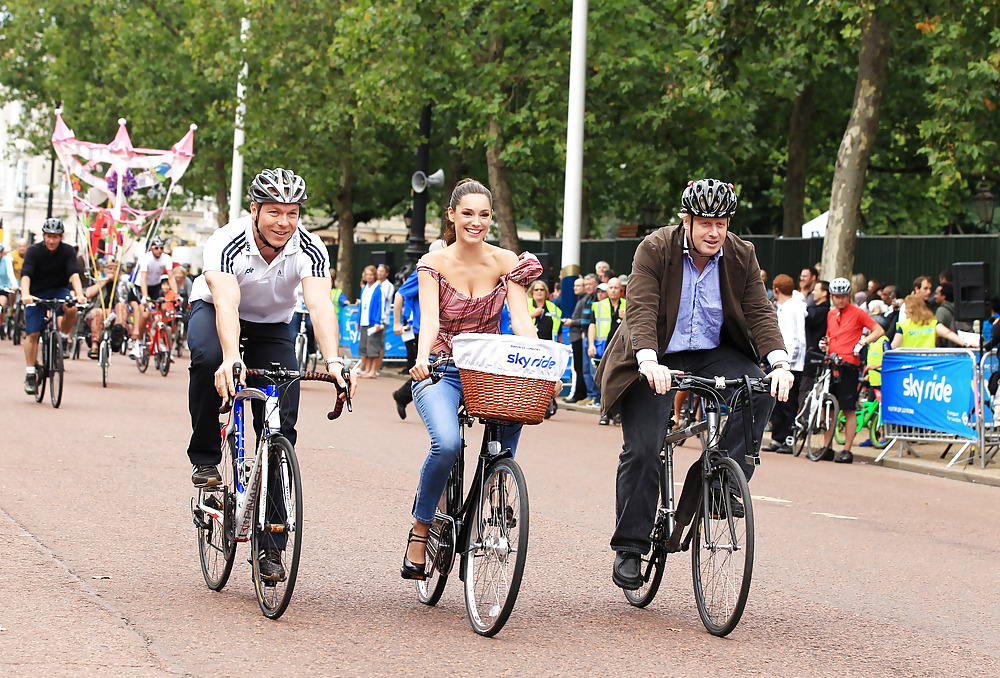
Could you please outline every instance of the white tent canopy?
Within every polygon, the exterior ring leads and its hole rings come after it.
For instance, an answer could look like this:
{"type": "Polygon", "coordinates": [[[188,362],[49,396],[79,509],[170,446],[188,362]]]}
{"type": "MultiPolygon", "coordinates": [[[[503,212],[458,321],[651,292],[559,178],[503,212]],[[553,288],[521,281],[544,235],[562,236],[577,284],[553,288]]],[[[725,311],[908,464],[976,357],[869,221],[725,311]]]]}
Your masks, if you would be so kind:
{"type": "Polygon", "coordinates": [[[802,225],[802,238],[825,237],[829,215],[828,210],[817,217],[802,225]]]}

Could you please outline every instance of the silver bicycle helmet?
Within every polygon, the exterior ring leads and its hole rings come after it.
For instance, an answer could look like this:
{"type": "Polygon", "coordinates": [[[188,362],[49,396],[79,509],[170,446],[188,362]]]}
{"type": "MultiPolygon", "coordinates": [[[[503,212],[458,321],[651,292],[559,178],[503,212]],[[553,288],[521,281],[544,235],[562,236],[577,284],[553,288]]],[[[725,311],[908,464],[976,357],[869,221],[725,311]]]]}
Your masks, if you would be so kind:
{"type": "Polygon", "coordinates": [[[842,277],[838,277],[831,281],[829,285],[829,290],[830,294],[837,295],[846,294],[850,293],[851,288],[851,284],[849,280],[842,277]]]}
{"type": "Polygon", "coordinates": [[[305,180],[290,170],[277,167],[275,170],[263,169],[252,181],[248,189],[248,197],[251,201],[259,203],[271,202],[304,204],[307,199],[305,180]]]}
{"type": "Polygon", "coordinates": [[[42,232],[45,234],[64,234],[64,226],[61,219],[52,217],[45,220],[42,227],[42,232]]]}
{"type": "Polygon", "coordinates": [[[149,249],[156,248],[162,248],[165,246],[165,242],[163,238],[159,236],[154,236],[149,243],[149,249]]]}
{"type": "Polygon", "coordinates": [[[705,218],[731,217],[735,214],[737,206],[737,198],[734,185],[715,179],[704,179],[689,182],[682,195],[682,212],[705,218]]]}

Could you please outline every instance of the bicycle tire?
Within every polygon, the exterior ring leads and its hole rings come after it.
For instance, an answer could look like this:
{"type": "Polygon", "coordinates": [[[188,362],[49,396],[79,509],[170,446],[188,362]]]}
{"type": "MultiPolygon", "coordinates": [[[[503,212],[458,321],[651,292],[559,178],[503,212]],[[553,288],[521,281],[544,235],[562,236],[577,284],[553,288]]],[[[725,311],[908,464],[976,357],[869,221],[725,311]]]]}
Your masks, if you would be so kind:
{"type": "MultiPolygon", "coordinates": [[[[815,421],[810,420],[811,428],[817,433],[825,437],[825,432],[834,426],[840,411],[837,399],[831,393],[825,393],[822,397],[817,411],[813,413],[815,416],[815,421]]],[[[812,461],[818,461],[822,459],[824,447],[820,446],[814,449],[810,441],[807,451],[807,458],[812,461]]]]}
{"type": "Polygon", "coordinates": [[[299,370],[305,371],[307,366],[307,336],[301,333],[296,335],[295,342],[295,357],[299,370]]]}
{"type": "MultiPolygon", "coordinates": [[[[453,533],[451,521],[441,518],[435,518],[429,529],[426,550],[427,566],[428,570],[425,579],[414,581],[419,602],[429,606],[436,605],[444,591],[454,556],[454,547],[455,537],[453,533]]],[[[452,482],[452,477],[449,477],[448,486],[442,496],[437,509],[439,514],[448,514],[447,498],[452,482]]]]}
{"type": "Polygon", "coordinates": [[[174,352],[177,357],[182,357],[183,347],[183,332],[184,326],[183,322],[179,321],[173,334],[173,348],[174,352]]]}
{"type": "Polygon", "coordinates": [[[102,377],[102,387],[107,388],[109,371],[111,350],[110,341],[105,330],[102,334],[99,346],[99,359],[102,377]]]}
{"type": "Polygon", "coordinates": [[[140,346],[140,356],[134,360],[137,368],[140,373],[145,373],[149,365],[150,355],[149,346],[148,342],[143,342],[140,346]]]}
{"type": "Polygon", "coordinates": [[[53,340],[50,344],[49,368],[48,372],[50,399],[52,406],[57,409],[60,406],[63,393],[64,362],[62,338],[57,333],[53,333],[53,340]]]}
{"type": "Polygon", "coordinates": [[[202,517],[203,526],[198,526],[199,561],[206,584],[212,591],[219,591],[227,584],[235,560],[236,544],[234,537],[236,501],[235,468],[235,439],[230,435],[223,446],[221,462],[219,466],[222,483],[212,490],[199,489],[199,504],[214,502],[217,509],[221,508],[223,512],[223,520],[222,525],[213,519],[202,517]]]}
{"type": "Polygon", "coordinates": [[[843,446],[846,442],[846,417],[842,411],[838,415],[836,426],[834,430],[834,441],[838,444],[843,446]]]}
{"type": "Polygon", "coordinates": [[[24,313],[23,308],[19,307],[16,311],[13,332],[13,345],[20,345],[24,327],[24,313]]]}
{"type": "Polygon", "coordinates": [[[466,609],[470,623],[477,634],[489,637],[499,632],[506,623],[516,601],[526,560],[528,541],[529,513],[527,490],[523,472],[513,459],[504,458],[488,467],[482,487],[477,489],[476,502],[466,529],[466,536],[462,562],[466,609]]]}
{"type": "Polygon", "coordinates": [[[870,440],[874,449],[884,449],[888,442],[879,430],[881,428],[876,421],[877,417],[873,417],[868,423],[868,428],[870,440]]]}
{"type": "Polygon", "coordinates": [[[693,530],[692,549],[692,568],[695,598],[700,618],[707,630],[714,636],[726,636],[737,626],[746,606],[752,577],[754,550],[754,528],[751,495],[743,472],[735,461],[727,457],[721,457],[713,461],[709,477],[703,481],[701,501],[693,530]],[[730,504],[723,501],[738,492],[744,508],[744,517],[735,516],[730,504]],[[716,482],[720,489],[713,492],[716,482]]]}
{"type": "Polygon", "coordinates": [[[81,347],[81,338],[77,337],[73,337],[74,344],[72,354],[72,360],[78,360],[79,358],[81,347]]]}
{"type": "MultiPolygon", "coordinates": [[[[252,533],[252,563],[254,587],[261,612],[270,619],[278,619],[286,610],[293,592],[298,570],[302,536],[302,496],[300,471],[294,449],[290,442],[280,434],[268,439],[268,454],[274,455],[268,466],[275,465],[281,487],[272,487],[267,494],[268,505],[265,509],[265,516],[279,510],[285,514],[282,525],[271,523],[267,526],[269,532],[283,532],[286,536],[286,547],[281,553],[281,560],[286,576],[280,581],[264,581],[259,570],[259,559],[267,545],[256,519],[252,533]]],[[[262,477],[259,482],[267,482],[262,477]]]]}
{"type": "Polygon", "coordinates": [[[162,376],[166,377],[169,373],[171,360],[171,343],[172,339],[169,328],[164,327],[157,340],[157,353],[159,357],[159,364],[158,368],[162,376]]]}
{"type": "Polygon", "coordinates": [[[655,523],[651,535],[651,548],[648,556],[640,556],[640,570],[643,575],[643,584],[636,590],[622,590],[626,599],[633,607],[644,608],[654,599],[662,579],[667,552],[666,547],[667,538],[665,521],[663,514],[663,495],[664,489],[662,485],[666,476],[665,469],[661,469],[661,486],[659,496],[655,523]]]}

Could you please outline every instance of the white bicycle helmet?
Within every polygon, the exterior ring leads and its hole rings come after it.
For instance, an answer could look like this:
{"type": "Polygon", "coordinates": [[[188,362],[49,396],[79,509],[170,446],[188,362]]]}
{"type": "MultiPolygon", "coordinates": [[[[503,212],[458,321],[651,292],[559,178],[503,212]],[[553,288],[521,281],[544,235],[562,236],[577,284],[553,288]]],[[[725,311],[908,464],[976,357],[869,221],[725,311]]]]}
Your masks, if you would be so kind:
{"type": "Polygon", "coordinates": [[[307,201],[306,186],[304,179],[290,170],[279,168],[272,169],[264,169],[255,177],[248,188],[248,197],[251,201],[259,203],[271,202],[284,203],[288,204],[293,203],[303,204],[307,201]]]}
{"type": "Polygon", "coordinates": [[[682,212],[705,218],[731,217],[735,214],[737,206],[737,198],[734,185],[715,179],[704,179],[689,182],[682,195],[682,212]]]}
{"type": "Polygon", "coordinates": [[[834,295],[849,294],[851,290],[851,284],[849,280],[842,277],[838,277],[831,281],[829,285],[829,292],[834,295]]]}

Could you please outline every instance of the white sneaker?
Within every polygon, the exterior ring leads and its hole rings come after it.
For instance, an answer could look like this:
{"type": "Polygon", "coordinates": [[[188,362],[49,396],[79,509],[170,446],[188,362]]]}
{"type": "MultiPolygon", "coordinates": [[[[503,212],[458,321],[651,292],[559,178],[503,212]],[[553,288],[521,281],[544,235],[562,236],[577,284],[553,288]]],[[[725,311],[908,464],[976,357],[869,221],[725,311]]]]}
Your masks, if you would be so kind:
{"type": "Polygon", "coordinates": [[[140,342],[133,342],[131,349],[128,354],[130,359],[137,360],[142,357],[142,351],[141,347],[140,342]]]}

